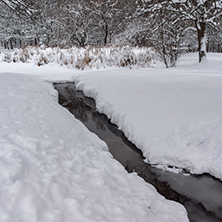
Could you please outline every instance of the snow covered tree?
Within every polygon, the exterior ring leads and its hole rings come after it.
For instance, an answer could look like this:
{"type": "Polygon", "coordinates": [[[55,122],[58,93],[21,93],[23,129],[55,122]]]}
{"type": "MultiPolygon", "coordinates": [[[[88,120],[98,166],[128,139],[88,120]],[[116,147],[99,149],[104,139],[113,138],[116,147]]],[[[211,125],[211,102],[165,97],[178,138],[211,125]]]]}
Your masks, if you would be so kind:
{"type": "Polygon", "coordinates": [[[25,18],[32,19],[32,9],[30,7],[33,3],[33,1],[25,0],[18,0],[20,1],[12,0],[0,0],[0,2],[6,6],[12,11],[19,17],[21,18],[25,18]]]}
{"type": "Polygon", "coordinates": [[[182,51],[181,47],[183,43],[182,41],[184,37],[184,33],[182,31],[180,22],[176,23],[174,22],[178,15],[178,14],[170,10],[169,9],[168,1],[163,1],[160,3],[153,3],[149,5],[147,2],[141,1],[137,1],[137,9],[134,16],[137,21],[139,18],[140,26],[136,25],[137,30],[136,34],[137,44],[143,44],[154,47],[156,51],[160,57],[163,61],[166,67],[175,66],[177,60],[182,51]]]}
{"type": "Polygon", "coordinates": [[[53,31],[54,43],[53,45],[59,45],[63,47],[73,45],[77,45],[82,47],[86,45],[88,42],[88,33],[90,21],[89,15],[85,9],[84,5],[79,1],[62,1],[62,2],[57,9],[56,17],[54,20],[55,26],[53,31]]]}
{"type": "Polygon", "coordinates": [[[15,47],[22,47],[26,45],[35,44],[36,40],[36,37],[33,30],[35,30],[34,26],[32,9],[24,2],[10,1],[0,1],[0,12],[1,16],[0,27],[0,37],[2,45],[6,48],[11,49],[15,47]]]}
{"type": "Polygon", "coordinates": [[[128,12],[127,8],[130,4],[125,0],[107,0],[109,1],[101,0],[88,0],[88,12],[91,13],[92,24],[95,31],[95,35],[94,37],[104,45],[108,44],[112,41],[112,37],[123,31],[125,23],[126,17],[126,13],[128,12]],[[100,38],[102,37],[103,39],[100,38]]]}
{"type": "Polygon", "coordinates": [[[207,26],[206,29],[206,46],[207,52],[222,52],[222,20],[220,20],[219,23],[220,23],[219,26],[207,26]]]}
{"type": "Polygon", "coordinates": [[[182,27],[181,31],[183,32],[187,30],[195,27],[197,35],[198,46],[199,56],[199,62],[201,62],[202,58],[206,56],[206,51],[205,34],[207,25],[213,27],[218,27],[219,22],[222,17],[222,0],[137,0],[137,10],[135,14],[136,16],[147,15],[151,18],[155,15],[158,16],[162,16],[162,12],[163,10],[167,13],[168,19],[161,22],[163,23],[157,23],[154,29],[158,29],[162,27],[166,23],[170,21],[172,30],[176,27],[182,27]]]}
{"type": "Polygon", "coordinates": [[[195,0],[197,1],[191,0],[174,0],[173,4],[175,9],[179,8],[178,9],[180,13],[179,15],[180,15],[178,19],[184,19],[182,20],[192,21],[195,25],[197,32],[198,47],[199,57],[199,62],[201,62],[202,58],[206,56],[206,38],[205,40],[206,27],[207,25],[216,28],[218,27],[220,19],[222,18],[222,1],[220,0],[195,0]]]}
{"type": "Polygon", "coordinates": [[[162,58],[167,67],[174,65],[185,44],[192,50],[197,47],[199,51],[199,62],[206,54],[206,50],[220,51],[222,26],[221,22],[222,14],[222,0],[115,0],[52,0],[0,0],[1,19],[0,22],[0,40],[9,48],[18,47],[22,47],[26,45],[43,43],[48,46],[60,46],[64,47],[72,45],[84,46],[88,44],[101,45],[105,45],[115,41],[119,43],[132,43],[138,45],[144,45],[153,46],[162,58]],[[196,40],[194,40],[194,29],[196,34],[196,40]]]}

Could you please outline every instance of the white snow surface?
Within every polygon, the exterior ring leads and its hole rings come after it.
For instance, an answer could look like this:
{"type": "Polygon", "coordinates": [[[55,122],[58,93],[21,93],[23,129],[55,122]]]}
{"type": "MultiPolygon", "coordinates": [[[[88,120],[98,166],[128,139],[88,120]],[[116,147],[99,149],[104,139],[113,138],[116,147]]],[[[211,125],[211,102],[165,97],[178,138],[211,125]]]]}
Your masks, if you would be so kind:
{"type": "Polygon", "coordinates": [[[222,180],[222,54],[208,54],[208,59],[200,65],[196,55],[191,54],[182,58],[177,67],[169,69],[161,68],[146,68],[140,69],[114,68],[86,71],[79,71],[53,65],[48,65],[39,67],[32,64],[14,63],[0,63],[0,148],[0,221],[37,221],[46,222],[53,221],[57,222],[80,221],[150,221],[167,222],[188,221],[185,209],[179,204],[167,200],[158,194],[152,186],[146,183],[134,173],[129,175],[121,165],[112,158],[105,143],[89,131],[66,110],[58,105],[56,92],[50,82],[76,81],[78,88],[83,90],[89,96],[96,100],[98,110],[106,114],[123,130],[127,137],[141,149],[149,162],[165,168],[169,165],[186,169],[193,173],[209,173],[222,180]]]}
{"type": "Polygon", "coordinates": [[[109,71],[102,73],[96,72],[82,75],[76,78],[77,87],[96,100],[98,109],[101,113],[106,113],[111,120],[118,125],[128,138],[142,150],[147,161],[164,169],[170,166],[178,168],[183,168],[192,173],[199,174],[208,173],[222,180],[222,58],[221,54],[209,54],[208,59],[201,64],[197,63],[198,58],[193,55],[187,55],[182,59],[177,68],[167,69],[141,69],[135,70],[109,71]]]}
{"type": "MultiPolygon", "coordinates": [[[[36,76],[18,74],[26,66],[26,72],[32,72],[27,65],[14,66],[7,64],[0,64],[1,71],[8,67],[8,73],[0,72],[0,79],[0,173],[0,222],[68,222],[72,221],[81,222],[105,222],[143,221],[162,222],[188,222],[186,211],[183,206],[175,202],[167,200],[156,192],[154,187],[145,182],[134,173],[128,174],[118,162],[112,158],[105,143],[89,131],[64,108],[58,105],[57,94],[50,83],[45,82],[40,78],[36,76]],[[15,67],[20,67],[16,74],[10,73],[10,68],[16,72],[15,67]]],[[[36,67],[32,67],[34,73],[36,73],[36,67]]],[[[69,71],[63,69],[69,76],[69,71]]],[[[50,75],[45,74],[48,79],[50,79],[50,75]]],[[[62,80],[61,74],[57,80],[62,80]]]]}

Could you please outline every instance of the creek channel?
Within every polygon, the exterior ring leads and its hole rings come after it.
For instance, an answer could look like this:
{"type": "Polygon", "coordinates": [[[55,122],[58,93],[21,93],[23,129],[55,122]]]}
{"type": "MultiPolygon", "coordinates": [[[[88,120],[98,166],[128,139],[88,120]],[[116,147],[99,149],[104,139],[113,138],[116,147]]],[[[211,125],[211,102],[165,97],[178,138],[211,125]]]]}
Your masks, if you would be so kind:
{"type": "Polygon", "coordinates": [[[92,132],[98,135],[102,140],[106,142],[113,157],[122,164],[129,173],[135,172],[147,182],[153,185],[161,195],[165,196],[165,198],[178,202],[184,205],[188,213],[189,220],[192,222],[222,222],[222,182],[206,174],[202,175],[198,175],[178,174],[161,170],[156,168],[145,162],[142,152],[124,136],[123,132],[119,130],[117,125],[111,123],[109,119],[104,114],[100,114],[96,109],[96,105],[94,100],[88,97],[84,96],[83,92],[76,90],[74,83],[64,83],[60,84],[54,84],[55,89],[59,92],[59,104],[66,108],[92,132]]]}

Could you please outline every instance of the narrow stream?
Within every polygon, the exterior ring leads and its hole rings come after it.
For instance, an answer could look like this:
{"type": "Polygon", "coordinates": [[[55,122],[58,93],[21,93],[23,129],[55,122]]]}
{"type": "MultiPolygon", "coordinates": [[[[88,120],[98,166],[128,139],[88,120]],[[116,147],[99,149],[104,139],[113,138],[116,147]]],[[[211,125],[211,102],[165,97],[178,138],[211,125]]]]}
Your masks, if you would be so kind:
{"type": "Polygon", "coordinates": [[[168,199],[176,201],[184,205],[187,210],[189,218],[191,222],[222,222],[222,182],[208,175],[202,175],[200,176],[177,174],[160,170],[144,162],[142,153],[135,145],[128,141],[124,134],[120,131],[116,125],[112,124],[106,116],[97,112],[95,102],[93,99],[84,96],[84,95],[81,91],[77,91],[73,83],[67,83],[65,84],[55,84],[55,88],[59,93],[59,103],[66,108],[91,131],[98,135],[102,140],[106,142],[113,157],[121,163],[129,173],[134,171],[146,181],[154,186],[157,190],[157,191],[168,199]]]}

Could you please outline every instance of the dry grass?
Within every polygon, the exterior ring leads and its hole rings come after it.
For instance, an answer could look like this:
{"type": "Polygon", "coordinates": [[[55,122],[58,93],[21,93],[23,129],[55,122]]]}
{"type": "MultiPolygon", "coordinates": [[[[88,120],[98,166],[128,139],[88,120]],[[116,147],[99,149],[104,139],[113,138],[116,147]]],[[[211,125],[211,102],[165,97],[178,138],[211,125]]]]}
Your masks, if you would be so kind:
{"type": "Polygon", "coordinates": [[[12,62],[33,63],[39,66],[45,65],[50,63],[54,63],[71,68],[74,68],[82,70],[88,67],[91,68],[98,68],[104,67],[104,68],[113,66],[122,67],[130,67],[134,66],[143,67],[148,67],[152,63],[159,61],[157,55],[152,48],[142,48],[127,46],[111,46],[101,47],[89,46],[85,48],[80,48],[74,47],[67,49],[54,48],[36,47],[29,47],[21,49],[16,49],[12,52],[2,53],[0,55],[1,56],[0,61],[7,62],[12,62]]]}

